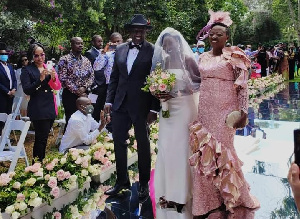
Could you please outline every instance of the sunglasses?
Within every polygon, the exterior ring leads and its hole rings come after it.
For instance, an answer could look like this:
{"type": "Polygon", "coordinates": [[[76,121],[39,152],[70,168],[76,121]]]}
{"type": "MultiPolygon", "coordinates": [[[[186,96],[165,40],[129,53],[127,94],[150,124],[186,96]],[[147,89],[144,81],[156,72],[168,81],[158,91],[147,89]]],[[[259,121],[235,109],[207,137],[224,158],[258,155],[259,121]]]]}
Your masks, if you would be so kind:
{"type": "Polygon", "coordinates": [[[29,60],[27,59],[22,59],[22,62],[27,61],[29,60]]]}
{"type": "Polygon", "coordinates": [[[45,55],[45,53],[41,53],[40,55],[38,54],[34,54],[33,58],[34,57],[35,58],[44,57],[45,55]]]}

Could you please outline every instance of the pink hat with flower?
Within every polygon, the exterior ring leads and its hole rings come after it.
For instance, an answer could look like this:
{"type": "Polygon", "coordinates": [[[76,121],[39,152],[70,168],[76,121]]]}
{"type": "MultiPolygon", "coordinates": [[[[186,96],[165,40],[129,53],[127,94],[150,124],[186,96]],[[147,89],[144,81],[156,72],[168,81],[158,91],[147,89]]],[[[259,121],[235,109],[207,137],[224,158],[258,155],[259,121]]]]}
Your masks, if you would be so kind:
{"type": "Polygon", "coordinates": [[[211,10],[208,11],[208,12],[210,15],[210,19],[205,27],[201,29],[197,36],[196,40],[203,40],[208,37],[208,34],[214,24],[219,23],[224,25],[227,27],[228,27],[233,23],[230,17],[230,13],[229,12],[225,12],[221,11],[214,12],[211,10]]]}

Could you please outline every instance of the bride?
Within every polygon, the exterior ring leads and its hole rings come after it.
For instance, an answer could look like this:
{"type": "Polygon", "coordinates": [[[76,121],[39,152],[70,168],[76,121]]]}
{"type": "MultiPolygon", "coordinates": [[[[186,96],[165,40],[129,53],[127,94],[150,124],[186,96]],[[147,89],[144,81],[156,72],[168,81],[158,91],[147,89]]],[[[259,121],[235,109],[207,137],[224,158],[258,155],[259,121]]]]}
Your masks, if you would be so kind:
{"type": "Polygon", "coordinates": [[[156,214],[158,219],[192,218],[191,206],[192,196],[191,172],[188,160],[191,154],[189,147],[189,132],[188,125],[197,117],[197,110],[196,95],[194,91],[198,89],[200,81],[200,74],[194,59],[193,53],[188,44],[180,33],[172,28],[166,28],[160,35],[156,41],[153,59],[153,70],[159,62],[163,70],[167,70],[176,75],[176,83],[170,94],[165,94],[157,95],[158,98],[168,102],[170,118],[163,118],[160,111],[159,128],[158,155],[155,170],[154,184],[155,186],[155,199],[157,206],[156,214]]]}

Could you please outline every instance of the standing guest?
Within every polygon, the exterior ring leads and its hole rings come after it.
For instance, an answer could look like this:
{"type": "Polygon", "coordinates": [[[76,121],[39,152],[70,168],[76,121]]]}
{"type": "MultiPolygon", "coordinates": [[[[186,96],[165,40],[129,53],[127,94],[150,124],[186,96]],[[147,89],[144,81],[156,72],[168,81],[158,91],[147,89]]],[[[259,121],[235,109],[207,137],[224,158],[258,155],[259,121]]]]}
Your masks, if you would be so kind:
{"type": "MultiPolygon", "coordinates": [[[[8,57],[8,52],[6,50],[6,46],[4,43],[0,43],[0,104],[0,113],[3,113],[10,114],[12,111],[13,100],[16,92],[17,86],[17,82],[14,71],[13,66],[7,63],[9,56],[8,57]]],[[[0,132],[4,126],[4,122],[0,122],[0,132]]]]}
{"type": "Polygon", "coordinates": [[[225,47],[226,42],[229,38],[229,27],[232,23],[228,12],[217,12],[209,11],[210,15],[210,20],[207,25],[199,34],[204,31],[208,31],[207,35],[213,50],[203,53],[200,58],[199,67],[201,74],[201,79],[198,118],[190,127],[190,144],[193,154],[189,160],[193,170],[193,215],[205,218],[213,211],[221,218],[225,218],[219,211],[225,209],[234,214],[234,218],[242,218],[235,210],[236,207],[244,207],[252,209],[259,207],[259,203],[249,192],[249,186],[244,177],[242,170],[242,163],[236,153],[234,146],[234,137],[237,128],[241,128],[246,125],[248,109],[248,89],[247,85],[248,77],[248,67],[250,67],[250,62],[243,51],[235,46],[225,47]],[[231,118],[238,114],[237,119],[231,118]]]}
{"type": "Polygon", "coordinates": [[[279,74],[282,74],[282,76],[285,80],[289,80],[289,65],[288,58],[289,56],[288,51],[287,51],[284,49],[282,49],[283,47],[278,51],[282,52],[280,54],[281,56],[279,64],[278,69],[279,74]]]}
{"type": "Polygon", "coordinates": [[[62,98],[62,103],[65,111],[66,125],[67,126],[68,121],[73,113],[77,111],[76,105],[76,101],[78,97],[82,96],[86,96],[92,85],[94,81],[94,72],[90,61],[85,57],[81,55],[83,47],[83,40],[79,37],[73,37],[71,40],[71,53],[60,58],[58,66],[59,72],[58,71],[60,81],[61,81],[63,89],[62,98]]]}
{"type": "Polygon", "coordinates": [[[100,115],[101,123],[96,122],[91,115],[94,109],[89,98],[85,97],[79,97],[76,101],[77,111],[72,115],[70,119],[64,135],[62,138],[60,147],[59,148],[59,152],[63,153],[70,148],[78,146],[83,146],[87,147],[96,141],[100,133],[106,124],[106,118],[104,117],[104,113],[102,110],[100,115]]]}
{"type": "Polygon", "coordinates": [[[39,161],[43,160],[45,156],[45,149],[47,144],[48,136],[53,124],[55,118],[57,114],[57,109],[55,100],[55,96],[52,91],[61,89],[61,85],[57,75],[53,67],[51,71],[47,70],[47,66],[45,64],[45,55],[43,46],[38,43],[36,44],[31,44],[28,52],[28,56],[30,63],[33,58],[33,62],[29,65],[22,68],[21,79],[22,86],[25,94],[30,95],[30,99],[28,105],[28,115],[34,127],[35,131],[35,140],[33,150],[33,157],[36,158],[37,157],[39,161]]]}
{"type": "Polygon", "coordinates": [[[261,76],[263,77],[267,76],[267,70],[269,63],[269,57],[266,51],[266,47],[265,46],[261,46],[259,51],[256,56],[257,57],[257,61],[261,66],[261,76]]]}
{"type": "Polygon", "coordinates": [[[95,61],[97,56],[102,53],[103,41],[102,37],[99,35],[95,35],[93,36],[91,41],[92,45],[91,49],[90,49],[87,51],[86,51],[85,55],[90,61],[93,66],[94,62],[95,61]]]}
{"type": "Polygon", "coordinates": [[[288,52],[288,56],[289,72],[289,80],[293,80],[294,79],[295,69],[296,57],[297,59],[296,55],[296,51],[294,45],[291,45],[289,48],[288,52]]]}
{"type": "MultiPolygon", "coordinates": [[[[15,71],[17,82],[17,91],[15,95],[17,97],[21,97],[23,98],[20,106],[20,112],[21,116],[27,116],[27,109],[29,96],[25,95],[22,86],[20,76],[21,76],[21,72],[22,68],[28,65],[28,61],[27,54],[22,54],[20,58],[18,63],[18,67],[16,71],[15,71]]],[[[18,98],[15,98],[14,102],[16,103],[16,102],[18,98]]]]}
{"type": "Polygon", "coordinates": [[[85,53],[85,55],[90,61],[92,65],[93,66],[95,62],[95,61],[98,56],[98,62],[101,67],[96,69],[93,67],[94,70],[94,81],[92,87],[92,93],[96,95],[97,95],[97,97],[96,101],[93,105],[95,110],[94,109],[93,118],[97,121],[101,120],[100,119],[100,112],[103,108],[104,107],[107,89],[106,81],[104,73],[104,67],[106,63],[106,58],[105,53],[102,48],[103,46],[103,40],[101,36],[99,35],[94,35],[91,40],[92,44],[92,48],[85,53]]]}
{"type": "Polygon", "coordinates": [[[197,43],[197,46],[195,54],[194,52],[196,62],[198,63],[199,59],[199,57],[205,50],[205,43],[203,41],[199,40],[197,43]]]}
{"type": "Polygon", "coordinates": [[[125,43],[118,46],[116,50],[114,64],[109,84],[105,107],[105,113],[109,115],[112,109],[112,122],[114,145],[116,158],[117,180],[115,185],[104,193],[107,195],[116,195],[123,189],[130,189],[130,182],[127,167],[127,146],[128,132],[132,125],[134,126],[135,136],[137,141],[139,177],[140,181],[138,191],[139,200],[143,200],[149,196],[149,190],[148,183],[150,178],[151,160],[150,154],[149,131],[148,125],[158,118],[156,113],[149,110],[159,111],[159,101],[149,93],[140,90],[144,85],[145,79],[150,73],[154,46],[145,40],[146,31],[152,28],[147,21],[144,16],[140,14],[135,14],[129,24],[128,22],[124,27],[129,30],[132,40],[131,42],[125,43]]]}
{"type": "Polygon", "coordinates": [[[97,78],[97,73],[101,73],[101,78],[100,76],[98,80],[96,79],[97,85],[98,85],[97,90],[97,94],[98,96],[96,101],[95,108],[93,115],[96,121],[99,121],[100,117],[100,112],[103,108],[105,104],[108,84],[109,84],[111,74],[114,61],[115,52],[116,46],[124,42],[121,34],[117,32],[115,32],[110,36],[110,40],[106,45],[102,53],[99,54],[96,59],[93,66],[95,73],[95,77],[97,78]]]}

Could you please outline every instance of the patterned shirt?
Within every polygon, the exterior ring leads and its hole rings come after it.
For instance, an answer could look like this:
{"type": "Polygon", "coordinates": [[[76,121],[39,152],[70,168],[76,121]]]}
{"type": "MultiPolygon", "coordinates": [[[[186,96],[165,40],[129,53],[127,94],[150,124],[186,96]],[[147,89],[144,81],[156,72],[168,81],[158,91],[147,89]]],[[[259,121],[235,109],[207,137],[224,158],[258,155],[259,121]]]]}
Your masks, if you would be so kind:
{"type": "Polygon", "coordinates": [[[94,71],[90,62],[86,57],[82,56],[81,54],[79,58],[77,58],[71,51],[70,54],[61,57],[58,64],[58,71],[59,79],[61,83],[63,88],[66,88],[73,93],[76,93],[80,87],[83,87],[87,89],[90,88],[93,83],[94,79],[94,71]]]}
{"type": "Polygon", "coordinates": [[[102,54],[100,53],[97,57],[94,63],[93,67],[95,71],[98,71],[103,69],[104,67],[104,73],[106,80],[106,84],[108,84],[110,79],[110,76],[111,74],[114,61],[115,51],[110,51],[112,52],[107,52],[106,54],[102,54]]]}

